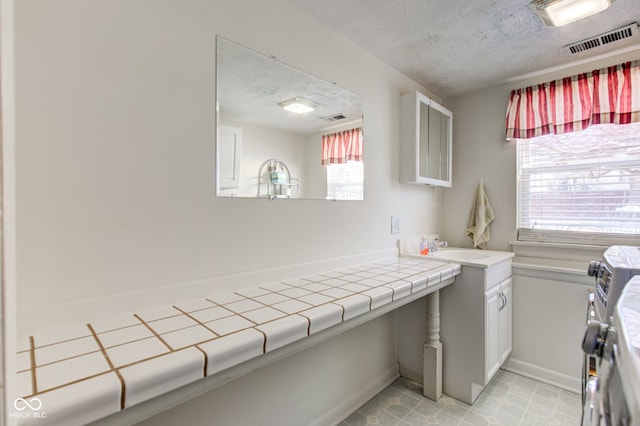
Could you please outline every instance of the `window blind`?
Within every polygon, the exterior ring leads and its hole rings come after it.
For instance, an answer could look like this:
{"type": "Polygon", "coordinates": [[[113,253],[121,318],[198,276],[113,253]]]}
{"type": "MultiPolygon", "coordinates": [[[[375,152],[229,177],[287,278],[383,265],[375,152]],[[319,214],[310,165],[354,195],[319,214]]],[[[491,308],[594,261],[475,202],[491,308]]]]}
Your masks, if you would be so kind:
{"type": "Polygon", "coordinates": [[[327,176],[327,199],[338,200],[364,200],[363,185],[364,181],[363,162],[359,161],[349,161],[342,164],[331,164],[326,166],[327,176]]]}
{"type": "Polygon", "coordinates": [[[631,241],[639,243],[640,229],[640,123],[622,125],[605,124],[591,126],[585,131],[553,135],[546,135],[517,141],[518,164],[518,239],[560,242],[592,242],[600,244],[606,240],[616,243],[631,241]]]}

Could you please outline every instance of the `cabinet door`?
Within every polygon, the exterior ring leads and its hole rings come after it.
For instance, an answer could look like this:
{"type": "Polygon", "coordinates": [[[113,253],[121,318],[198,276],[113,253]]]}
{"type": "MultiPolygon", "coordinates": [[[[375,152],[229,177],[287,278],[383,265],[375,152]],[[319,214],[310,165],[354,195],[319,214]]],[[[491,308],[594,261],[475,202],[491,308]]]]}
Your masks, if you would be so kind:
{"type": "Polygon", "coordinates": [[[503,300],[501,296],[501,287],[498,285],[485,292],[485,375],[485,383],[486,385],[501,365],[502,360],[499,352],[500,336],[500,311],[503,304],[503,300]]]}
{"type": "Polygon", "coordinates": [[[217,159],[218,189],[225,189],[238,188],[240,183],[240,158],[242,150],[242,129],[236,127],[220,125],[218,126],[217,153],[217,159]]]}
{"type": "Polygon", "coordinates": [[[504,301],[504,306],[500,312],[500,317],[499,321],[500,323],[499,340],[500,338],[499,349],[500,363],[502,364],[510,354],[512,349],[512,308],[513,304],[512,295],[512,280],[510,277],[500,285],[504,301]]]}

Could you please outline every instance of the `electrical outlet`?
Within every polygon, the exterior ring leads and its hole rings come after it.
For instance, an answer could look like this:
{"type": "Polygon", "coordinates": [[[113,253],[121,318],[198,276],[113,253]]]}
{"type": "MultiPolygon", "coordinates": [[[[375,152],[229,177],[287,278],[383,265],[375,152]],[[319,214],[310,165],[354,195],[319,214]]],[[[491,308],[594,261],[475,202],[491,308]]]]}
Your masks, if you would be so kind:
{"type": "Polygon", "coordinates": [[[398,234],[400,231],[400,220],[398,216],[391,216],[391,233],[394,234],[398,234]]]}

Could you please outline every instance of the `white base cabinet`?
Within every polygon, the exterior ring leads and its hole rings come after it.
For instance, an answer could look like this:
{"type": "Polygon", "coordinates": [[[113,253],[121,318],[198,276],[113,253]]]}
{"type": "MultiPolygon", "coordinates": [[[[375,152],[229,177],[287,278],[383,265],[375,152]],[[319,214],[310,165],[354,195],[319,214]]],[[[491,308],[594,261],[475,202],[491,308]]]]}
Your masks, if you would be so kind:
{"type": "Polygon", "coordinates": [[[472,405],[484,388],[511,353],[512,345],[512,294],[511,259],[486,267],[480,267],[463,265],[461,274],[457,276],[455,283],[440,291],[441,339],[443,349],[443,393],[449,396],[472,405]]]}

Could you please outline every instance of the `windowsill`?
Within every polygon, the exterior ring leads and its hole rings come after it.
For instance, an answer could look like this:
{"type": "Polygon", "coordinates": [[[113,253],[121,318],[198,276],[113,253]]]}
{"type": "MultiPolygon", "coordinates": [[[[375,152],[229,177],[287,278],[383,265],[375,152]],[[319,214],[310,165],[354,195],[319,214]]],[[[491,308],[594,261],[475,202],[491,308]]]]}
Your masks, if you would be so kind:
{"type": "Polygon", "coordinates": [[[567,243],[535,242],[527,241],[510,241],[512,250],[516,257],[527,257],[565,261],[569,261],[588,262],[592,260],[600,259],[608,246],[602,245],[577,244],[567,243]]]}

